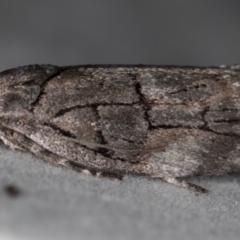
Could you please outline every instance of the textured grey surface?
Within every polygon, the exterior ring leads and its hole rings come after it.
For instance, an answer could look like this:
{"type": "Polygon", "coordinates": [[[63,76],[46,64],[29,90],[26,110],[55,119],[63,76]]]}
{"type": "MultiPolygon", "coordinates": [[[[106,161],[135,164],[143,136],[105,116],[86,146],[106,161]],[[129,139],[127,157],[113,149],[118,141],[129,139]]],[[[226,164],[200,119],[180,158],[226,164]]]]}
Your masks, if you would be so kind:
{"type": "MultiPolygon", "coordinates": [[[[195,178],[191,181],[209,189],[211,193],[207,196],[197,196],[186,190],[177,188],[157,180],[127,177],[122,181],[114,181],[84,176],[74,172],[52,167],[28,154],[11,150],[1,144],[0,153],[0,239],[120,239],[238,239],[240,232],[239,224],[240,218],[240,179],[239,175],[208,178],[195,178]],[[4,187],[9,184],[14,184],[22,190],[23,194],[17,198],[10,198],[4,191],[4,187]]],[[[239,23],[240,19],[240,2],[219,0],[209,1],[86,1],[44,1],[35,2],[28,0],[18,1],[6,1],[0,4],[0,71],[21,65],[36,63],[48,63],[62,65],[97,63],[128,63],[197,65],[201,66],[239,63],[240,55],[239,45],[240,39],[239,23]]]]}

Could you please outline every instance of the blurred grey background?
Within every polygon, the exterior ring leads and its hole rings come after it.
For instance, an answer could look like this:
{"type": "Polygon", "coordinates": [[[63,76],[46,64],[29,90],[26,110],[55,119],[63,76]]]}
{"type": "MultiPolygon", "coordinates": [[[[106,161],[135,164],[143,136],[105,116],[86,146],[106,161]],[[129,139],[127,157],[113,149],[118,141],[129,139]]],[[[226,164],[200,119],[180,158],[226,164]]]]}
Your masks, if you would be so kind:
{"type": "MultiPolygon", "coordinates": [[[[122,182],[84,176],[71,171],[51,167],[29,154],[11,150],[1,143],[0,156],[0,239],[96,239],[187,239],[239,239],[240,231],[240,177],[236,175],[219,177],[197,178],[189,179],[195,183],[208,188],[211,193],[207,196],[196,196],[191,192],[171,186],[159,180],[127,177],[122,182]],[[10,185],[18,187],[23,193],[14,198],[5,188],[10,185]]],[[[240,63],[240,0],[226,0],[197,1],[190,0],[167,0],[163,1],[151,0],[146,1],[138,0],[124,1],[89,0],[85,1],[43,0],[39,1],[21,0],[9,0],[0,2],[0,71],[19,66],[38,63],[62,65],[91,64],[158,64],[211,66],[240,63]]]]}

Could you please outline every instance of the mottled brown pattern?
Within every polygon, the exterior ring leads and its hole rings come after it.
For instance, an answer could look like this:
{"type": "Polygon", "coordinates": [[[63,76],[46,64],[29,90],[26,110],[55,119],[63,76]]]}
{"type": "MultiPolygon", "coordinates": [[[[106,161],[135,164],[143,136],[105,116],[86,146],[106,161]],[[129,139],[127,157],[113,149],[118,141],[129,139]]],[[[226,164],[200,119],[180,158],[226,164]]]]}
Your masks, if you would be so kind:
{"type": "Polygon", "coordinates": [[[161,179],[178,186],[187,187],[198,192],[205,192],[205,189],[186,182],[181,177],[204,175],[217,175],[240,172],[240,65],[215,68],[156,66],[129,66],[93,65],[66,67],[60,67],[49,65],[31,65],[9,70],[0,73],[0,136],[4,143],[11,147],[31,152],[46,161],[56,166],[60,165],[82,172],[99,176],[123,176],[127,174],[147,176],[161,179]]]}

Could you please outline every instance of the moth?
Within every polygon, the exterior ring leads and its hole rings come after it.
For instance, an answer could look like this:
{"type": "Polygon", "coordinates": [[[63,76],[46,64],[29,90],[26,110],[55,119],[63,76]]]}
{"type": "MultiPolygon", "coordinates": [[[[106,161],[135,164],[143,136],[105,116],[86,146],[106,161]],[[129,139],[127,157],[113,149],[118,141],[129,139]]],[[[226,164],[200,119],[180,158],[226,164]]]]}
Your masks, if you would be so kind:
{"type": "Polygon", "coordinates": [[[31,65],[0,72],[0,136],[4,143],[12,148],[31,152],[48,163],[99,176],[109,175],[119,177],[130,174],[131,175],[159,178],[169,183],[199,192],[207,192],[206,189],[188,182],[184,178],[193,176],[218,175],[240,172],[240,65],[213,67],[146,66],[142,65],[125,66],[121,65],[88,65],[61,67],[50,65],[31,65]]]}

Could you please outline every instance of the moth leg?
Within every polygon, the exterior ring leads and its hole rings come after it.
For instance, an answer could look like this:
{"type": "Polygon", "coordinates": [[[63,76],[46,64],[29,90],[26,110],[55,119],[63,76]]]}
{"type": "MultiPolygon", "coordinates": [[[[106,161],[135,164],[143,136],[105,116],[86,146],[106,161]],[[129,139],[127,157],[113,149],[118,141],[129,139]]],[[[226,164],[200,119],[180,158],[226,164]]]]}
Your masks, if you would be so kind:
{"type": "Polygon", "coordinates": [[[71,161],[60,156],[45,149],[23,135],[20,135],[21,140],[27,145],[23,147],[28,147],[28,150],[41,159],[55,166],[59,166],[72,169],[73,170],[80,173],[84,174],[88,176],[95,176],[113,179],[121,179],[121,176],[117,175],[118,174],[105,173],[89,169],[87,169],[83,166],[72,164],[72,161],[71,161]]]}
{"type": "Polygon", "coordinates": [[[27,137],[20,133],[16,132],[13,131],[13,130],[3,126],[0,126],[0,130],[1,138],[6,145],[14,149],[18,149],[24,151],[28,151],[43,159],[43,160],[52,164],[53,165],[59,165],[66,166],[66,164],[68,160],[61,157],[45,149],[27,137]]]}
{"type": "Polygon", "coordinates": [[[103,178],[107,178],[111,180],[122,180],[123,176],[116,174],[104,172],[97,171],[85,169],[82,169],[82,173],[86,174],[88,176],[95,176],[103,178]]]}
{"type": "Polygon", "coordinates": [[[13,131],[0,125],[0,137],[4,144],[8,146],[12,149],[17,149],[23,151],[27,151],[27,149],[25,148],[20,144],[13,138],[13,131]]]}
{"type": "Polygon", "coordinates": [[[74,171],[86,174],[88,170],[85,169],[80,167],[73,166],[68,159],[62,157],[45,149],[41,146],[36,143],[27,137],[23,135],[18,133],[14,133],[14,137],[19,143],[20,148],[23,148],[34,154],[34,155],[48,163],[49,163],[54,166],[59,166],[61,167],[73,169],[74,171]]]}
{"type": "Polygon", "coordinates": [[[93,170],[87,169],[85,167],[78,164],[74,164],[74,162],[64,158],[43,148],[43,147],[39,145],[24,135],[20,133],[14,131],[5,127],[1,127],[1,137],[6,145],[10,146],[12,148],[30,152],[46,162],[50,163],[52,165],[65,167],[73,169],[75,171],[80,172],[84,174],[89,176],[89,175],[102,177],[106,177],[112,179],[121,179],[122,177],[121,175],[109,173],[101,172],[93,170]]]}
{"type": "Polygon", "coordinates": [[[112,173],[99,171],[91,169],[87,169],[77,163],[77,162],[69,160],[69,162],[68,162],[76,172],[77,169],[81,169],[81,172],[86,175],[88,176],[92,175],[90,176],[95,176],[99,177],[106,178],[113,180],[122,180],[123,176],[119,174],[112,173]]]}
{"type": "Polygon", "coordinates": [[[166,177],[161,179],[166,182],[174,185],[180,187],[186,188],[190,190],[195,192],[197,194],[208,193],[208,190],[199,186],[196,185],[188,182],[182,179],[171,177],[166,177]]]}
{"type": "Polygon", "coordinates": [[[113,180],[122,180],[123,178],[123,176],[118,174],[112,173],[102,172],[98,172],[97,175],[98,176],[105,178],[107,178],[113,180]]]}

